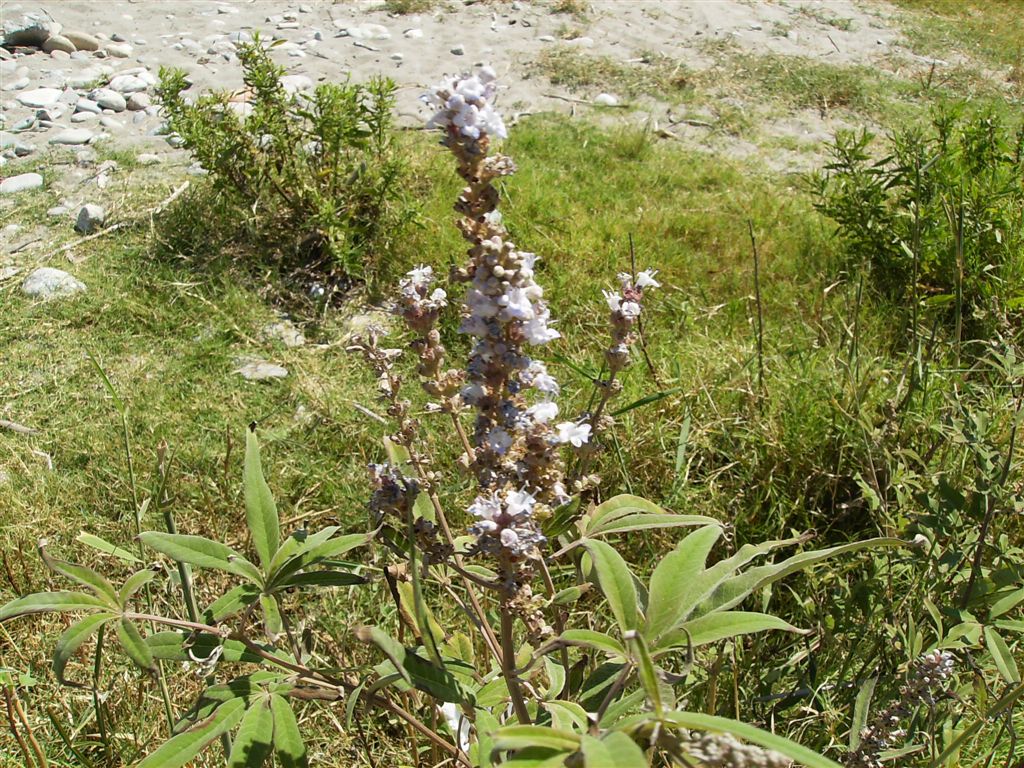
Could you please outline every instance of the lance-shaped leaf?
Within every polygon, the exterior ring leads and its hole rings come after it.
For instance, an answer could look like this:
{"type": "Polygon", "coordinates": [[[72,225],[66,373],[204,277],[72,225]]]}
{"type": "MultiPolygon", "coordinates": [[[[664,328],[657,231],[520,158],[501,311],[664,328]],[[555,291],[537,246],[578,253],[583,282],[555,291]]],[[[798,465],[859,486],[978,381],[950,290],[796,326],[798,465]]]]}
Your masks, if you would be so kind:
{"type": "Polygon", "coordinates": [[[295,716],[287,700],[281,696],[275,694],[270,697],[274,726],[274,751],[281,768],[308,768],[308,761],[306,748],[301,736],[295,716]]]}
{"type": "Polygon", "coordinates": [[[791,625],[781,619],[769,614],[739,611],[722,611],[709,614],[682,624],[680,628],[665,635],[657,647],[657,656],[671,648],[688,645],[695,647],[709,644],[720,640],[737,636],[771,630],[781,630],[803,634],[807,632],[791,625]]]}
{"type": "Polygon", "coordinates": [[[545,748],[566,751],[578,751],[582,737],[574,732],[534,725],[514,725],[498,729],[493,735],[494,748],[500,750],[515,750],[533,747],[538,748],[545,748]]]}
{"type": "Polygon", "coordinates": [[[643,752],[624,732],[612,731],[600,740],[592,736],[584,735],[581,741],[581,751],[583,755],[585,768],[647,768],[648,764],[643,752]]]}
{"type": "Polygon", "coordinates": [[[638,616],[637,595],[633,577],[625,561],[612,546],[602,541],[585,541],[584,545],[590,554],[598,577],[599,584],[618,624],[623,632],[638,628],[638,616]]]}
{"type": "Polygon", "coordinates": [[[69,685],[76,685],[65,679],[64,674],[67,664],[81,645],[102,626],[116,616],[112,612],[104,612],[91,615],[75,623],[62,634],[57,643],[52,663],[52,669],[59,683],[69,685]]]}
{"type": "Polygon", "coordinates": [[[243,699],[235,698],[224,703],[205,719],[188,730],[173,737],[135,766],[135,768],[182,768],[209,744],[219,738],[221,734],[228,732],[240,721],[246,708],[246,703],[243,699]]]}
{"type": "Polygon", "coordinates": [[[623,494],[602,503],[580,522],[584,537],[591,539],[610,534],[649,529],[719,524],[714,518],[698,515],[679,515],[667,512],[660,507],[641,497],[623,494]]]}
{"type": "Polygon", "coordinates": [[[224,544],[199,536],[148,531],[139,534],[141,541],[148,546],[178,561],[226,572],[245,578],[261,586],[263,579],[257,568],[237,552],[224,544]]]}
{"type": "Polygon", "coordinates": [[[275,643],[284,633],[284,625],[283,620],[277,600],[273,595],[261,594],[259,598],[262,611],[263,611],[265,633],[267,638],[271,643],[275,643]]]}
{"type": "Polygon", "coordinates": [[[625,656],[626,652],[624,647],[619,641],[607,634],[591,630],[567,630],[559,636],[559,640],[568,645],[587,647],[607,653],[614,656],[625,656]]]}
{"type": "Polygon", "coordinates": [[[135,573],[126,580],[118,592],[118,598],[119,604],[123,607],[127,604],[128,600],[140,589],[154,579],[157,574],[152,568],[146,568],[135,573]]]}
{"type": "Polygon", "coordinates": [[[111,606],[105,601],[92,595],[76,592],[43,592],[31,594],[14,600],[0,608],[0,623],[18,617],[33,614],[51,612],[63,612],[85,610],[108,610],[111,606]]]}
{"type": "Polygon", "coordinates": [[[906,546],[906,542],[893,538],[876,538],[837,546],[825,549],[799,553],[781,562],[755,567],[721,582],[707,598],[694,610],[694,616],[700,616],[714,611],[727,610],[739,604],[752,593],[786,576],[832,557],[869,548],[906,546]]]}
{"type": "Polygon", "coordinates": [[[346,571],[330,570],[315,571],[297,574],[277,583],[277,589],[301,588],[310,587],[339,587],[366,584],[367,578],[346,571]]]}
{"type": "Polygon", "coordinates": [[[243,478],[243,491],[248,527],[261,564],[265,573],[269,573],[269,569],[274,555],[280,547],[280,523],[275,501],[263,473],[258,442],[255,433],[255,423],[246,430],[246,448],[243,478]]]}
{"type": "Polygon", "coordinates": [[[120,604],[116,590],[111,582],[92,568],[68,562],[51,557],[47,551],[45,545],[41,543],[39,549],[40,554],[46,565],[53,571],[90,589],[111,608],[118,608],[120,604]]]}
{"type": "Polygon", "coordinates": [[[269,571],[271,577],[287,562],[292,558],[330,539],[341,528],[338,526],[329,526],[314,533],[308,533],[304,531],[295,531],[285,539],[275,554],[270,564],[269,571]]]}
{"type": "Polygon", "coordinates": [[[983,629],[986,645],[1001,676],[1009,683],[1021,683],[1021,677],[1017,664],[1006,642],[994,627],[987,626],[983,629]]]}
{"type": "Polygon", "coordinates": [[[111,555],[128,563],[137,565],[141,565],[142,561],[131,552],[100,537],[83,531],[76,538],[77,541],[105,554],[111,555]]]}
{"type": "Polygon", "coordinates": [[[222,640],[211,634],[195,635],[189,632],[171,631],[160,631],[146,637],[146,642],[155,658],[165,660],[201,662],[210,658],[215,653],[220,653],[222,661],[258,663],[263,661],[262,657],[240,641],[229,639],[222,640]],[[218,647],[223,649],[217,652],[218,647]]]}
{"type": "Polygon", "coordinates": [[[233,740],[227,768],[261,768],[273,750],[274,732],[274,721],[268,697],[261,697],[249,706],[241,720],[238,730],[233,740]]]}
{"type": "Polygon", "coordinates": [[[256,585],[246,583],[233,588],[219,598],[206,609],[202,615],[204,621],[209,624],[216,624],[244,610],[259,600],[260,590],[256,585]]]}
{"type": "Polygon", "coordinates": [[[271,588],[275,587],[282,581],[303,569],[311,567],[327,560],[337,558],[351,550],[365,544],[370,540],[368,534],[361,533],[334,537],[322,537],[318,534],[312,535],[298,549],[295,554],[276,567],[269,580],[271,588]]]}
{"type": "Polygon", "coordinates": [[[696,578],[703,572],[708,555],[722,533],[721,526],[709,525],[691,533],[679,543],[676,548],[659,562],[650,579],[645,636],[656,647],[658,638],[684,620],[687,607],[684,597],[696,578]]]}
{"type": "Polygon", "coordinates": [[[393,669],[400,677],[403,682],[419,689],[442,701],[457,703],[473,700],[472,694],[464,688],[456,677],[443,666],[439,666],[420,656],[414,651],[406,648],[377,627],[358,627],[355,634],[361,641],[373,643],[386,655],[393,669]]]}
{"type": "Polygon", "coordinates": [[[116,625],[117,635],[122,646],[131,659],[141,668],[151,673],[156,673],[157,669],[152,651],[132,622],[122,618],[116,625]]]}

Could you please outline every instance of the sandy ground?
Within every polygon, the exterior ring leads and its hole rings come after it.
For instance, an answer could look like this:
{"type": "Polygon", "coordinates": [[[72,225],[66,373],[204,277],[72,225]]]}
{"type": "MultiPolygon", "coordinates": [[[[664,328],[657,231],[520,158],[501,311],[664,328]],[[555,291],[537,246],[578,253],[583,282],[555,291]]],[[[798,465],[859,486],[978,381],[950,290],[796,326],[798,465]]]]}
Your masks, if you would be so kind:
{"type": "MultiPolygon", "coordinates": [[[[231,41],[255,33],[282,41],[274,55],[292,72],[319,81],[387,74],[399,83],[399,120],[412,125],[425,114],[418,95],[441,76],[487,62],[497,69],[508,89],[502,98],[505,112],[569,111],[573,103],[563,99],[570,94],[538,76],[525,77],[529,65],[544,50],[563,46],[628,62],[650,52],[665,54],[696,70],[714,63],[713,42],[727,40],[742,50],[813,57],[836,63],[868,64],[900,48],[900,36],[885,5],[844,0],[793,0],[789,2],[744,2],[740,0],[595,0],[584,18],[552,11],[551,2],[465,2],[449,0],[426,14],[389,15],[379,0],[353,2],[240,0],[60,0],[47,3],[41,8],[67,29],[128,43],[132,52],[125,58],[54,59],[42,52],[15,59],[31,83],[26,88],[63,87],[74,74],[109,66],[113,74],[142,65],[155,74],[161,66],[181,67],[189,73],[197,89],[240,87],[239,67],[231,52],[231,41]]],[[[17,91],[2,92],[3,113],[8,130],[32,111],[16,102],[17,91]]],[[[0,10],[4,23],[13,23],[25,13],[41,10],[36,3],[2,1],[0,10]]],[[[149,123],[119,134],[119,143],[158,146],[160,140],[145,135],[153,126],[149,123]]],[[[645,105],[656,119],[666,119],[655,107],[657,93],[645,105]]],[[[798,119],[796,128],[780,125],[779,131],[806,129],[798,119]]],[[[814,134],[829,126],[809,126],[814,134]]],[[[3,76],[9,84],[15,75],[9,71],[3,76]]]]}

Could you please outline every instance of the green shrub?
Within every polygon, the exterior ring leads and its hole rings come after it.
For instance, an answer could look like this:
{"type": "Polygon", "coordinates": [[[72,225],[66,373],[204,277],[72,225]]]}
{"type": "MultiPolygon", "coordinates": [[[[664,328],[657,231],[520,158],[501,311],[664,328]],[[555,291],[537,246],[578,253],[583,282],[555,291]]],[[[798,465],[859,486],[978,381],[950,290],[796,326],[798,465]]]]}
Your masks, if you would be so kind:
{"type": "Polygon", "coordinates": [[[293,96],[282,80],[284,69],[274,64],[265,45],[258,39],[238,47],[248,97],[245,115],[240,113],[229,92],[202,95],[191,104],[181,95],[189,83],[181,70],[162,70],[158,96],[170,127],[210,175],[214,188],[229,201],[230,223],[240,235],[280,253],[288,268],[361,278],[366,267],[386,252],[407,209],[402,200],[403,165],[394,146],[392,119],[395,85],[389,79],[375,78],[364,84],[320,84],[313,91],[293,96]]]}
{"type": "Polygon", "coordinates": [[[874,136],[868,132],[839,134],[830,148],[833,161],[811,180],[818,210],[835,220],[847,254],[845,267],[853,271],[868,269],[877,289],[892,300],[936,308],[981,339],[989,335],[1005,312],[1019,310],[1024,303],[1024,129],[1012,130],[991,113],[964,114],[957,108],[938,113],[926,130],[911,128],[897,130],[884,140],[881,160],[872,151],[874,136]]]}

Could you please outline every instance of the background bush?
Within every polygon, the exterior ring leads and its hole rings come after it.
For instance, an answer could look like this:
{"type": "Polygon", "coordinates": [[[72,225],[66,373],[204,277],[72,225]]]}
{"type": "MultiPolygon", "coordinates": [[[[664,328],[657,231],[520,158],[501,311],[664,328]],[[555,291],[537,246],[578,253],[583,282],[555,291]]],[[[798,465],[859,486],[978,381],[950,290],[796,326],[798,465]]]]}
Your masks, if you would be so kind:
{"type": "Polygon", "coordinates": [[[377,77],[364,84],[320,84],[313,91],[294,95],[282,81],[284,69],[272,63],[267,48],[257,39],[238,48],[246,90],[244,103],[235,101],[236,94],[225,92],[203,95],[190,104],[181,93],[189,86],[184,71],[163,69],[158,95],[169,125],[209,174],[216,191],[226,199],[225,225],[237,228],[237,235],[270,248],[281,256],[287,269],[336,274],[348,279],[364,277],[368,266],[389,248],[399,224],[407,217],[400,190],[404,167],[395,149],[393,126],[394,82],[377,77]]]}
{"type": "Polygon", "coordinates": [[[1005,312],[1017,312],[1024,304],[1024,128],[1012,128],[993,113],[966,113],[961,107],[938,111],[927,128],[897,128],[882,143],[883,157],[879,160],[873,146],[875,137],[868,132],[838,134],[830,149],[832,160],[812,181],[817,209],[838,223],[838,233],[846,248],[846,267],[854,271],[869,269],[874,285],[888,298],[939,308],[960,327],[969,324],[968,334],[989,337],[1005,312]]]}

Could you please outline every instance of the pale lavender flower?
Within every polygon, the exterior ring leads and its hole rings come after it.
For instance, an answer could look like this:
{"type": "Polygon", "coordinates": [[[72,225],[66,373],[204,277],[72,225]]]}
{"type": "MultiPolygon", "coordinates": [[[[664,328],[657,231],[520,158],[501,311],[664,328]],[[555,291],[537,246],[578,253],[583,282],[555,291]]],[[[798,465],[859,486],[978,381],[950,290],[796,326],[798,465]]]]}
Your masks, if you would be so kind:
{"type": "Polygon", "coordinates": [[[557,424],[557,440],[561,443],[568,443],[577,448],[581,447],[589,441],[592,428],[590,424],[585,423],[567,422],[557,424]]]}

